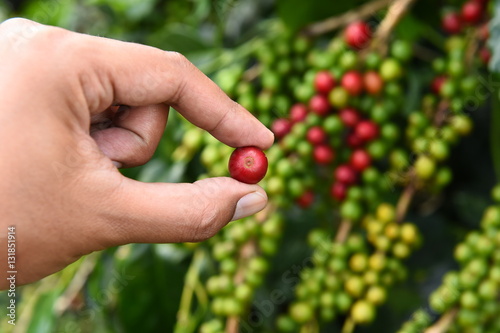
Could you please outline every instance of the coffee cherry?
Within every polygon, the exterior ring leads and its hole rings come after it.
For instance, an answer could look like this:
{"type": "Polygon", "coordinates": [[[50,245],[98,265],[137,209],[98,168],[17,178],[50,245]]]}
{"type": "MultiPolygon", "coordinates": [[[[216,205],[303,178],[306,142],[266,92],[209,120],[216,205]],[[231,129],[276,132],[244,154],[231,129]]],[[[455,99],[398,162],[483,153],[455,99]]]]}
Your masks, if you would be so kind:
{"type": "Polygon", "coordinates": [[[308,111],[306,105],[299,103],[297,103],[292,106],[290,110],[290,119],[292,123],[294,123],[301,122],[305,120],[308,113],[308,111]]]}
{"type": "Polygon", "coordinates": [[[484,47],[479,50],[479,56],[482,62],[486,65],[488,65],[491,59],[492,53],[491,55],[491,51],[486,47],[484,47]]]}
{"type": "Polygon", "coordinates": [[[345,88],[341,87],[334,87],[336,88],[332,89],[328,96],[329,101],[331,105],[337,108],[342,108],[346,106],[348,104],[349,100],[349,94],[345,88]]]}
{"type": "Polygon", "coordinates": [[[429,157],[424,155],[420,155],[417,159],[415,163],[415,171],[417,175],[420,179],[426,180],[431,178],[433,175],[436,169],[436,165],[434,161],[429,157]]]}
{"type": "Polygon", "coordinates": [[[283,137],[290,132],[291,128],[291,124],[289,120],[282,118],[278,118],[280,119],[277,119],[272,123],[271,128],[272,132],[276,135],[274,136],[279,139],[283,137]]]}
{"type": "Polygon", "coordinates": [[[462,6],[461,13],[463,21],[470,24],[474,24],[479,22],[481,20],[483,12],[483,6],[479,3],[475,1],[468,1],[462,6]]]}
{"type": "Polygon", "coordinates": [[[341,109],[339,112],[339,116],[344,125],[348,127],[353,127],[357,125],[361,118],[360,114],[355,109],[349,108],[345,108],[347,109],[341,109]]]}
{"type": "Polygon", "coordinates": [[[374,320],[375,316],[375,308],[372,304],[365,300],[360,300],[353,304],[351,311],[351,316],[354,322],[361,324],[365,324],[370,323],[374,320]]]}
{"type": "Polygon", "coordinates": [[[379,133],[379,129],[377,125],[373,122],[369,120],[365,120],[358,123],[355,128],[355,132],[357,136],[361,139],[365,141],[369,141],[373,140],[377,137],[379,133]]]}
{"type": "Polygon", "coordinates": [[[268,165],[268,161],[266,156],[258,147],[241,147],[234,150],[230,157],[228,166],[231,177],[239,181],[250,184],[255,184],[262,180],[267,171],[268,165]]]}
{"type": "Polygon", "coordinates": [[[327,136],[325,132],[321,127],[317,126],[312,126],[308,131],[306,137],[309,142],[313,145],[318,145],[324,143],[326,140],[327,136]]]}
{"type": "Polygon", "coordinates": [[[450,34],[455,34],[459,33],[462,29],[462,19],[460,15],[456,12],[450,12],[446,14],[445,14],[442,20],[442,27],[444,31],[450,34]]]}
{"type": "Polygon", "coordinates": [[[307,208],[310,207],[314,200],[314,192],[310,190],[309,190],[305,192],[302,195],[296,199],[297,204],[301,207],[303,208],[307,208]]]}
{"type": "Polygon", "coordinates": [[[370,94],[374,95],[378,95],[382,90],[384,87],[384,83],[380,75],[375,71],[369,71],[364,74],[363,81],[365,90],[370,94]]]}
{"type": "Polygon", "coordinates": [[[439,76],[435,78],[434,78],[431,84],[431,89],[435,94],[440,95],[441,94],[441,90],[443,85],[446,81],[447,80],[446,76],[439,76]]]}
{"type": "Polygon", "coordinates": [[[314,147],[313,154],[314,160],[319,164],[327,164],[331,163],[334,159],[335,157],[335,153],[333,149],[327,145],[323,144],[322,145],[318,145],[314,147]]]}
{"type": "Polygon", "coordinates": [[[360,172],[364,170],[370,166],[371,164],[371,158],[369,154],[364,150],[360,149],[356,149],[352,154],[349,162],[352,167],[357,171],[360,172]]]}
{"type": "Polygon", "coordinates": [[[359,95],[363,90],[363,78],[361,74],[359,72],[355,71],[349,71],[342,76],[341,83],[342,86],[350,95],[355,96],[359,95]]]}
{"type": "Polygon", "coordinates": [[[402,75],[403,74],[403,70],[400,63],[396,59],[392,58],[386,58],[382,63],[380,67],[380,74],[383,80],[387,82],[399,79],[402,75]]]}
{"type": "Polygon", "coordinates": [[[323,95],[314,95],[309,102],[309,106],[312,112],[313,112],[321,116],[325,116],[328,113],[330,109],[330,105],[327,97],[323,95]]]}
{"type": "Polygon", "coordinates": [[[331,192],[332,197],[339,201],[345,200],[347,191],[347,187],[344,183],[338,182],[337,182],[332,185],[331,192]]]}
{"type": "Polygon", "coordinates": [[[323,94],[327,94],[332,90],[335,85],[335,80],[331,73],[327,71],[321,71],[316,74],[316,76],[314,80],[314,86],[317,92],[323,94]]]}
{"type": "Polygon", "coordinates": [[[355,149],[363,145],[364,141],[355,134],[357,133],[352,132],[348,134],[348,135],[346,138],[346,142],[348,147],[352,149],[355,149]]]}
{"type": "Polygon", "coordinates": [[[344,33],[344,38],[347,44],[351,47],[355,49],[359,49],[363,48],[367,45],[371,38],[372,33],[370,27],[365,22],[357,21],[359,22],[354,22],[349,25],[346,29],[344,33]]]}
{"type": "Polygon", "coordinates": [[[334,174],[335,178],[337,181],[347,185],[351,185],[355,183],[357,180],[357,176],[356,172],[351,166],[346,164],[343,164],[338,166],[335,170],[334,174]]]}
{"type": "Polygon", "coordinates": [[[290,314],[293,320],[298,323],[301,324],[305,323],[309,321],[313,318],[314,312],[312,307],[309,303],[303,302],[297,302],[299,303],[292,304],[290,308],[290,314]]]}

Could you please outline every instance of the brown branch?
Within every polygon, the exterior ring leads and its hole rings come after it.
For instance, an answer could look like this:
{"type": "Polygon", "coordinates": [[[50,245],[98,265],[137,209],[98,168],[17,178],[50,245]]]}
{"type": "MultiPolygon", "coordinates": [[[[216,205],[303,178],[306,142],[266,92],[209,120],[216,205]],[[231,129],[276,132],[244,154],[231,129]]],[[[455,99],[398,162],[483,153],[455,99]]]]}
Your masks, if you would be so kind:
{"type": "MultiPolygon", "coordinates": [[[[257,245],[255,239],[251,239],[251,240],[244,244],[240,250],[239,257],[239,268],[235,275],[234,280],[234,285],[236,286],[244,282],[245,272],[245,268],[246,268],[244,264],[258,252],[257,245]]],[[[228,333],[239,333],[239,326],[240,316],[231,316],[227,318],[225,332],[228,333]]],[[[259,223],[264,223],[268,218],[272,214],[276,211],[277,207],[270,203],[265,209],[258,213],[257,213],[255,217],[259,223]]]]}
{"type": "Polygon", "coordinates": [[[455,307],[449,311],[444,314],[434,325],[426,329],[424,333],[443,333],[448,332],[448,330],[451,325],[455,319],[457,315],[458,311],[458,307],[455,307]]]}
{"type": "Polygon", "coordinates": [[[387,14],[380,24],[375,33],[371,45],[370,49],[377,49],[381,54],[385,54],[387,51],[388,40],[391,33],[394,28],[416,0],[395,0],[391,5],[388,10],[387,14]]]}
{"type": "Polygon", "coordinates": [[[335,242],[340,243],[344,243],[347,238],[349,234],[352,227],[352,222],[346,219],[342,220],[337,231],[336,237],[335,238],[335,242]]]}
{"type": "Polygon", "coordinates": [[[339,16],[332,17],[325,20],[310,25],[305,28],[302,33],[307,36],[315,36],[320,35],[344,26],[354,21],[366,19],[368,17],[372,15],[377,11],[382,9],[390,4],[394,0],[375,0],[357,8],[351,10],[339,16]]]}
{"type": "Polygon", "coordinates": [[[396,206],[396,223],[402,223],[406,215],[412,200],[416,191],[414,184],[415,174],[410,170],[410,180],[408,184],[401,195],[398,202],[396,206]]]}

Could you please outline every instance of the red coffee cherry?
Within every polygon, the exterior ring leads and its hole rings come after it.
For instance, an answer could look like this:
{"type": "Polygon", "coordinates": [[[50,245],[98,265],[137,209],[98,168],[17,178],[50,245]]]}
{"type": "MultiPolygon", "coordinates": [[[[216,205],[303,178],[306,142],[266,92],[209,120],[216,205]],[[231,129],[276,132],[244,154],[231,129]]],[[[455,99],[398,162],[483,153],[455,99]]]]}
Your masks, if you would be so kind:
{"type": "Polygon", "coordinates": [[[319,126],[312,126],[308,131],[306,137],[309,142],[313,145],[318,145],[323,143],[326,141],[327,135],[325,131],[319,126]]]}
{"type": "Polygon", "coordinates": [[[314,95],[309,102],[309,106],[312,112],[322,116],[327,115],[330,109],[330,105],[327,97],[323,95],[314,95]]]}
{"type": "Polygon", "coordinates": [[[350,95],[355,96],[360,95],[363,90],[363,78],[361,74],[359,72],[355,71],[349,71],[344,74],[341,80],[341,84],[344,88],[350,95]]]}
{"type": "Polygon", "coordinates": [[[444,31],[450,34],[455,34],[459,33],[462,29],[463,24],[461,16],[456,12],[450,12],[446,14],[445,14],[442,20],[442,27],[444,31]]]}
{"type": "Polygon", "coordinates": [[[322,144],[323,145],[318,145],[314,147],[313,154],[314,160],[319,164],[328,164],[332,162],[334,160],[335,154],[334,150],[330,147],[328,145],[322,144]]]}
{"type": "Polygon", "coordinates": [[[372,34],[370,27],[365,22],[359,21],[358,22],[354,22],[347,26],[344,33],[344,38],[346,43],[351,47],[355,49],[359,49],[363,48],[367,46],[371,38],[372,34]]]}
{"type": "Polygon", "coordinates": [[[307,106],[301,103],[296,103],[291,107],[290,112],[290,119],[292,123],[302,122],[307,117],[308,111],[307,106]]]}
{"type": "Polygon", "coordinates": [[[356,171],[360,172],[364,170],[371,165],[372,160],[368,152],[362,149],[356,149],[351,155],[349,163],[356,171]]]}
{"type": "Polygon", "coordinates": [[[276,135],[274,136],[279,139],[283,137],[290,132],[292,125],[290,121],[286,119],[282,118],[278,118],[280,119],[277,119],[272,123],[271,128],[272,132],[276,135]]]}
{"type": "Polygon", "coordinates": [[[330,72],[326,71],[321,71],[316,74],[314,81],[314,86],[317,92],[323,94],[327,94],[332,90],[335,85],[335,80],[333,76],[330,72]]]}
{"type": "Polygon", "coordinates": [[[256,147],[251,146],[249,147],[241,147],[234,150],[230,157],[228,166],[231,177],[241,182],[251,184],[255,184],[264,178],[268,167],[268,161],[266,156],[263,151],[256,147]]]}

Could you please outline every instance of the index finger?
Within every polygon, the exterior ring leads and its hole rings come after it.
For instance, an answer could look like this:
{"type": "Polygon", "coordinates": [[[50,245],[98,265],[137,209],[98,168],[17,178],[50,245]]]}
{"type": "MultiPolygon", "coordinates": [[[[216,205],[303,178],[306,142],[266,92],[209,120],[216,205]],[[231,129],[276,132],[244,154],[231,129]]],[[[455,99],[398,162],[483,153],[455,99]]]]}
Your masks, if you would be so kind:
{"type": "MultiPolygon", "coordinates": [[[[231,146],[236,147],[253,145],[263,149],[269,148],[275,140],[272,132],[268,129],[246,109],[232,100],[212,81],[183,56],[178,53],[164,51],[151,47],[138,44],[79,34],[75,34],[78,38],[79,49],[84,48],[85,60],[91,63],[79,62],[86,67],[87,75],[97,75],[100,82],[112,88],[113,102],[123,104],[137,106],[165,103],[173,107],[192,123],[208,131],[219,140],[231,146]]],[[[89,103],[89,105],[99,105],[99,103],[89,103]]],[[[94,113],[102,110],[89,110],[94,113]]]]}

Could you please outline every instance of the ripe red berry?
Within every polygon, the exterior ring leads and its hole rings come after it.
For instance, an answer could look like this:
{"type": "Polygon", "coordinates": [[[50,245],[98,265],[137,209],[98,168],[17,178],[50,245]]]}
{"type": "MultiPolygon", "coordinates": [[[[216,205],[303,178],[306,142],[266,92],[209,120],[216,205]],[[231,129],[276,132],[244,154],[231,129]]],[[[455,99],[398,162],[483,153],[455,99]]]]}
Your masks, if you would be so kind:
{"type": "Polygon", "coordinates": [[[443,84],[445,83],[447,79],[446,76],[437,76],[439,77],[435,77],[431,83],[431,88],[432,92],[439,95],[443,84]]]}
{"type": "Polygon", "coordinates": [[[330,109],[330,105],[327,97],[323,95],[314,95],[309,102],[309,106],[312,111],[317,114],[322,116],[326,115],[329,111],[330,109]]]}
{"type": "Polygon", "coordinates": [[[491,52],[487,47],[483,47],[479,52],[479,56],[482,61],[485,65],[488,65],[490,61],[491,57],[491,52]]]}
{"type": "Polygon", "coordinates": [[[473,1],[469,1],[463,4],[462,8],[461,13],[463,21],[470,24],[474,24],[479,22],[481,20],[483,12],[483,7],[480,3],[473,1]]]}
{"type": "Polygon", "coordinates": [[[365,22],[360,21],[354,22],[347,26],[344,33],[344,38],[346,43],[353,48],[358,49],[365,48],[363,47],[367,46],[371,38],[372,34],[370,27],[365,22]]]}
{"type": "Polygon", "coordinates": [[[334,174],[335,178],[337,181],[346,185],[350,185],[354,184],[357,180],[357,176],[356,172],[351,166],[346,164],[343,164],[338,166],[335,170],[334,174]]]}
{"type": "Polygon", "coordinates": [[[249,146],[251,147],[241,147],[234,150],[230,157],[228,166],[231,177],[241,182],[251,184],[255,184],[264,178],[268,167],[268,161],[266,155],[257,147],[249,146]]]}
{"type": "Polygon", "coordinates": [[[356,148],[361,146],[364,142],[362,139],[357,136],[355,132],[352,132],[348,134],[346,138],[346,142],[349,148],[356,148]]]}
{"type": "Polygon", "coordinates": [[[277,119],[272,123],[271,128],[272,132],[276,135],[274,136],[279,139],[283,137],[290,132],[292,126],[289,120],[282,118],[278,118],[280,119],[277,119]]]}
{"type": "Polygon", "coordinates": [[[327,94],[332,90],[335,85],[335,80],[333,76],[330,72],[326,71],[321,71],[316,74],[314,81],[314,86],[317,92],[323,94],[327,94]]]}
{"type": "Polygon", "coordinates": [[[355,71],[349,71],[344,74],[341,80],[341,84],[344,89],[347,90],[350,95],[356,96],[360,94],[363,90],[363,78],[361,74],[359,72],[355,71]]]}
{"type": "Polygon", "coordinates": [[[308,141],[313,145],[318,145],[324,143],[327,137],[327,135],[325,131],[319,126],[312,126],[308,131],[306,136],[308,141]]]}
{"type": "Polygon", "coordinates": [[[374,95],[378,95],[384,87],[384,83],[380,75],[375,71],[369,71],[364,74],[363,81],[365,90],[370,94],[374,95]]]}
{"type": "Polygon", "coordinates": [[[324,144],[320,145],[318,145],[314,147],[313,154],[314,160],[319,164],[328,164],[333,161],[333,160],[335,156],[334,150],[330,147],[324,144]]]}
{"type": "Polygon", "coordinates": [[[458,13],[454,12],[450,12],[446,14],[445,14],[442,20],[442,26],[444,31],[450,34],[455,34],[459,33],[462,29],[462,21],[461,17],[458,13]]]}
{"type": "Polygon", "coordinates": [[[375,123],[369,120],[363,120],[356,125],[355,130],[356,135],[362,140],[366,141],[370,141],[374,139],[378,136],[379,130],[378,125],[375,123]]]}
{"type": "Polygon", "coordinates": [[[331,192],[332,197],[339,201],[341,201],[345,199],[347,191],[347,187],[346,185],[342,183],[337,182],[332,185],[331,192]]]}
{"type": "Polygon", "coordinates": [[[292,123],[302,122],[306,118],[308,113],[307,106],[301,103],[296,103],[291,107],[290,112],[290,119],[292,123]]]}
{"type": "Polygon", "coordinates": [[[356,149],[351,155],[349,164],[357,171],[360,172],[364,170],[371,165],[371,158],[369,154],[365,150],[361,149],[356,149]]]}
{"type": "Polygon", "coordinates": [[[314,195],[313,191],[309,190],[306,190],[301,196],[296,199],[297,204],[301,207],[303,208],[307,208],[310,207],[314,200],[314,195]]]}
{"type": "Polygon", "coordinates": [[[350,108],[346,108],[339,111],[339,116],[342,122],[348,127],[353,127],[357,125],[361,118],[360,114],[354,109],[350,108]]]}

